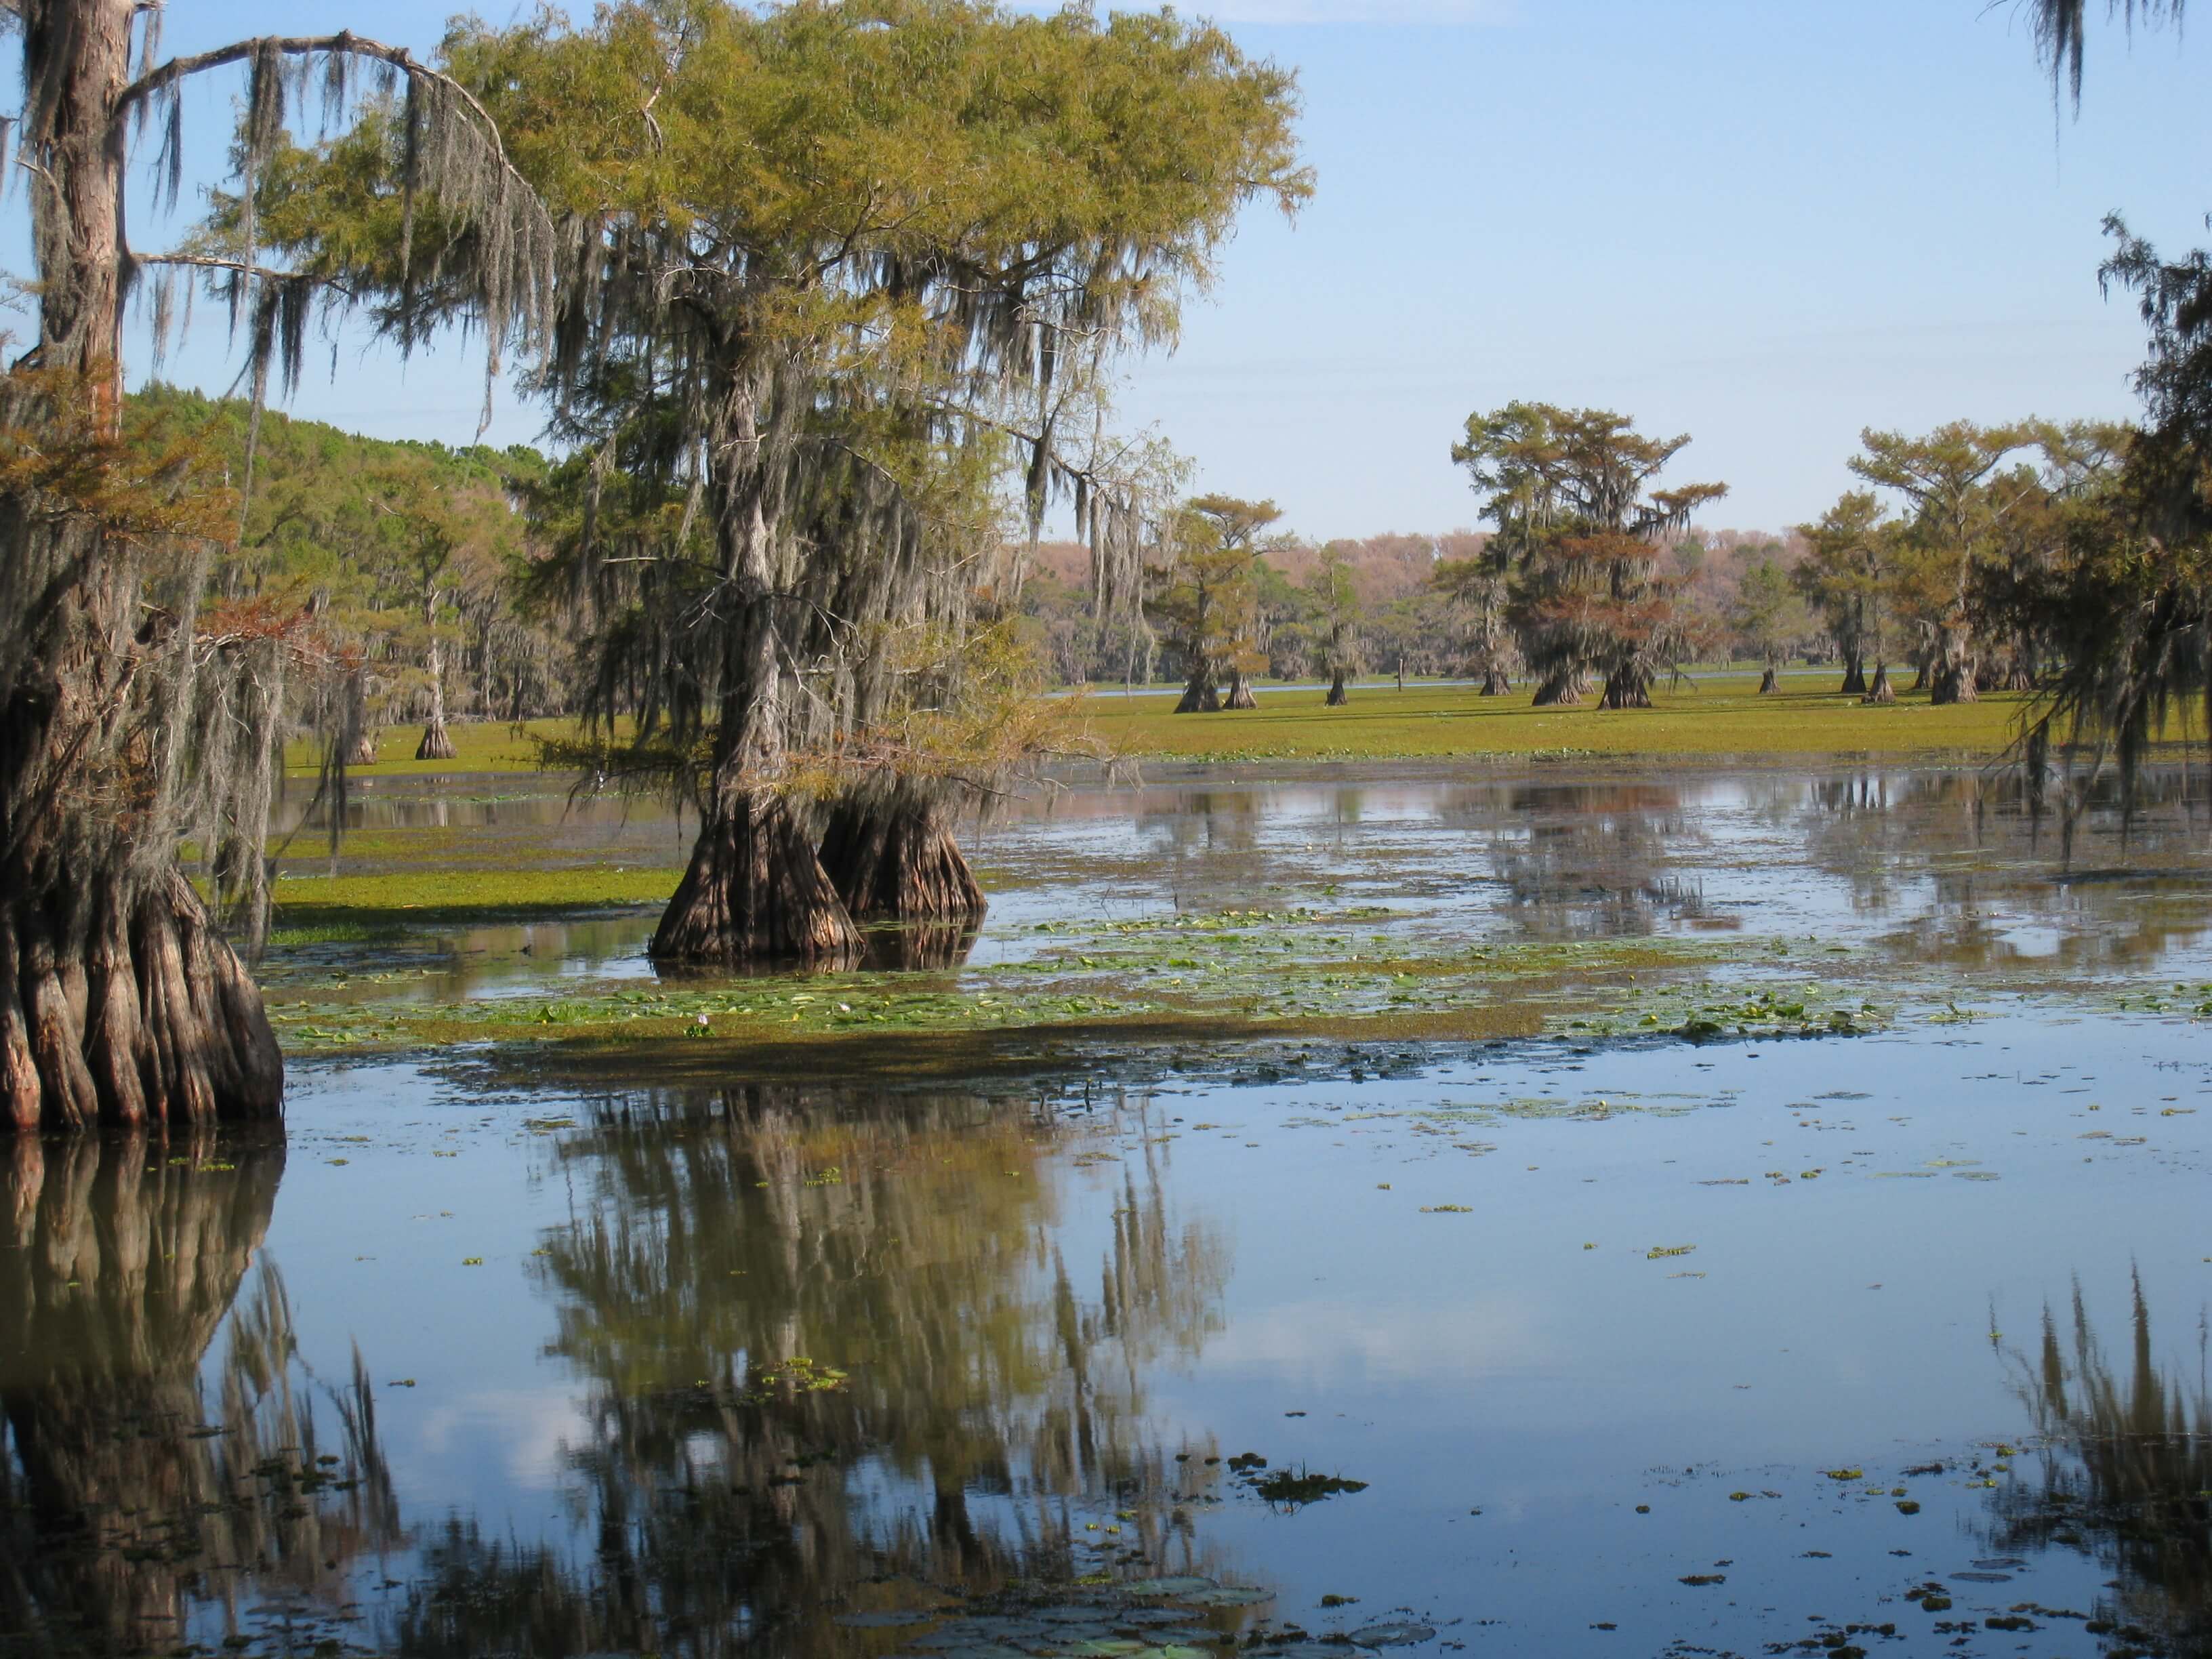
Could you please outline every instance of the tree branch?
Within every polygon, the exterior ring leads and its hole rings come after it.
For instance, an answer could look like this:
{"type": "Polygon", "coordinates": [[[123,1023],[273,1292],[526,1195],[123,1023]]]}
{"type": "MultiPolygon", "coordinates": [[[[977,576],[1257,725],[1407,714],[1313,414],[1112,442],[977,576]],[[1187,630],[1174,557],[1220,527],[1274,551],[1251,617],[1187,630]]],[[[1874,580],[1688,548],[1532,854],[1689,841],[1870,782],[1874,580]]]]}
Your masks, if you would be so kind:
{"type": "MultiPolygon", "coordinates": [[[[131,258],[139,265],[167,265],[226,271],[252,276],[267,283],[297,282],[305,273],[286,271],[228,258],[179,253],[141,254],[133,252],[131,258]]],[[[309,276],[308,280],[352,299],[354,291],[335,278],[309,276]]]]}
{"type": "MultiPolygon", "coordinates": [[[[453,78],[415,58],[410,52],[343,31],[327,36],[257,37],[200,53],[171,59],[124,88],[113,103],[112,126],[119,128],[125,116],[137,105],[185,77],[214,69],[247,61],[265,48],[289,57],[343,53],[386,63],[409,75],[441,82],[464,101],[483,124],[487,139],[501,162],[512,172],[495,121],[473,94],[453,78]]],[[[20,4],[21,0],[0,0],[0,6],[20,4]]]]}

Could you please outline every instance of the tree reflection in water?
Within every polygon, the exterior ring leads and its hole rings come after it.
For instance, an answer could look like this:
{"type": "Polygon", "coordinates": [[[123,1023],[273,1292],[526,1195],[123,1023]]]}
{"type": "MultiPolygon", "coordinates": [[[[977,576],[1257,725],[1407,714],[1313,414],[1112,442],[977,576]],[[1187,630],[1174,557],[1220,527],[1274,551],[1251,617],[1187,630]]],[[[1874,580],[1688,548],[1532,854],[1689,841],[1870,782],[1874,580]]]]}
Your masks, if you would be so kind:
{"type": "Polygon", "coordinates": [[[1063,1127],[1048,1109],[969,1097],[754,1088],[713,1093],[648,1092],[608,1100],[554,1155],[580,1194],[574,1224],[547,1237],[537,1269],[558,1311],[554,1351],[591,1382],[591,1434],[568,1453],[586,1507],[594,1559],[575,1566],[456,1524],[426,1554],[428,1571],[396,1635],[407,1654],[572,1654],[608,1650],[711,1656],[749,1650],[772,1634],[779,1651],[822,1652],[836,1644],[833,1608],[913,1596],[917,1577],[942,1589],[984,1593],[1024,1574],[1067,1578],[1104,1564],[1086,1537],[1172,1572],[1206,1567],[1187,1521],[1172,1504],[1132,1504],[1137,1520],[1115,1522],[1115,1504],[1197,1484],[1206,1446],[1187,1466],[1149,1437],[1139,1376],[1158,1357],[1194,1352],[1219,1324],[1226,1252],[1212,1233],[1171,1218],[1147,1127],[1121,1178],[1095,1291],[1056,1243],[1058,1171],[1045,1163],[1063,1127]]]}
{"type": "Polygon", "coordinates": [[[2124,1377],[2108,1364],[2076,1289],[2069,1334],[2046,1309],[2039,1352],[2033,1361],[2020,1354],[2021,1393],[2040,1438],[2040,1480],[2021,1478],[1993,1494],[1990,1541],[2000,1553],[2061,1547],[2094,1560],[2109,1578],[2112,1596],[2095,1623],[2116,1626],[2118,1643],[2175,1655],[2212,1654],[2212,1401],[2203,1372],[2204,1330],[2200,1323],[2198,1375],[2193,1383],[2160,1368],[2154,1355],[2149,1316],[2139,1279],[2134,1286],[2129,1370],[2124,1377]]]}
{"type": "Polygon", "coordinates": [[[218,1619],[226,1635],[269,1616],[307,1634],[340,1628],[344,1568],[362,1553],[398,1543],[397,1507],[375,1440],[372,1400],[357,1364],[350,1389],[327,1391],[338,1422],[331,1451],[295,1363],[289,1304],[276,1270],[264,1263],[229,1323],[221,1364],[206,1376],[201,1364],[239,1294],[268,1225],[284,1159],[282,1140],[135,1136],[9,1146],[0,1217],[10,1249],[0,1252],[0,1329],[21,1339],[0,1353],[0,1405],[7,1425],[0,1498],[0,1652],[99,1653],[172,1650],[218,1619]]]}

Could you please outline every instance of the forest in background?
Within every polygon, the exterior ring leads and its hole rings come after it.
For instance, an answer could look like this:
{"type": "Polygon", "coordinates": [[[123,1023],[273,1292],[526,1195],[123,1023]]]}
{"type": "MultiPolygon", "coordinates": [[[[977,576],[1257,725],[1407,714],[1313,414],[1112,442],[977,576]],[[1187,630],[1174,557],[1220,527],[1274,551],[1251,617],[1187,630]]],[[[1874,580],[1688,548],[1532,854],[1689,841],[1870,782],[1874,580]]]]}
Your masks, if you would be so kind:
{"type": "MultiPolygon", "coordinates": [[[[558,468],[537,449],[371,439],[271,410],[262,413],[239,542],[217,564],[212,586],[222,602],[315,609],[340,692],[358,701],[355,766],[416,750],[419,728],[452,720],[514,721],[579,713],[589,665],[579,647],[592,621],[554,574],[563,499],[558,468]]],[[[1435,580],[1440,563],[1480,557],[1491,535],[1462,528],[1439,535],[1395,532],[1323,544],[1290,536],[1270,539],[1254,561],[1255,645],[1270,679],[1304,680],[1328,672],[1329,611],[1319,596],[1331,568],[1343,570],[1363,672],[1431,676],[1465,672],[1473,650],[1457,601],[1435,580]]],[[[987,571],[979,604],[993,607],[998,585],[1017,640],[1039,654],[1047,677],[1060,684],[1120,683],[1125,677],[1184,678],[1188,654],[1156,606],[1149,620],[1101,618],[1087,543],[1012,538],[987,571]]],[[[1803,534],[1695,529],[1668,548],[1662,573],[1674,586],[1690,657],[1701,660],[1756,657],[1771,635],[1746,631],[1746,595],[1800,567],[1810,550],[1803,534]]],[[[252,406],[155,383],[131,400],[155,424],[206,443],[228,473],[243,477],[252,406]]],[[[1782,633],[1789,654],[1830,661],[1838,647],[1809,608],[1786,605],[1782,633]]],[[[295,731],[310,730],[316,712],[311,699],[292,709],[295,731]]]]}

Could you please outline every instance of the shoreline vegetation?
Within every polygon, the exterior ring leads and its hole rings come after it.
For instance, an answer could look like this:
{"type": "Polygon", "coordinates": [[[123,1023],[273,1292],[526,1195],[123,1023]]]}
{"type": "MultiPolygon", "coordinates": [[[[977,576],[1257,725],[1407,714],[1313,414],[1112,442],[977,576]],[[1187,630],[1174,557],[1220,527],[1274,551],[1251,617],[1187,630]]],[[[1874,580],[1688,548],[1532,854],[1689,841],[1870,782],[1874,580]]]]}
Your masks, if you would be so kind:
{"type": "MultiPolygon", "coordinates": [[[[644,1062],[660,1074],[945,1079],[1040,1067],[1089,1069],[1117,1054],[1147,1066],[1194,1049],[1273,1065],[1314,1045],[1446,1044],[1534,1038],[1657,1040],[1859,1036],[1902,1018],[1944,1018],[1949,994],[1934,983],[1891,984],[1875,963],[1759,938],[1503,945],[1438,936],[1416,912],[1289,910],[1152,917],[1025,941],[1026,955],[981,965],[901,960],[901,970],[574,980],[475,998],[440,994],[436,977],[455,962],[492,963],[563,947],[547,930],[581,924],[645,932],[682,878],[680,860],[503,863],[473,860],[445,830],[351,832],[334,874],[315,872],[316,832],[300,831],[276,882],[268,984],[270,1017],[291,1054],[362,1055],[468,1047],[496,1071],[507,1060],[586,1078],[644,1062]]],[[[1174,715],[1174,690],[1082,693],[1075,718],[1109,754],[1155,772],[1383,770],[1395,763],[1594,771],[1651,763],[2003,765],[2031,698],[2010,693],[1940,708],[1913,694],[1878,708],[1835,692],[1831,670],[1794,672],[1780,694],[1759,695],[1757,672],[1721,667],[1656,689],[1650,710],[1546,709],[1452,683],[1361,685],[1338,708],[1314,687],[1260,688],[1256,708],[1195,720],[1174,715]]],[[[398,760],[356,771],[355,781],[536,772],[543,741],[573,736],[572,722],[452,725],[453,761],[398,760]]],[[[902,929],[870,936],[898,958],[902,929]]],[[[313,772],[312,755],[287,755],[292,770],[313,772]]]]}
{"type": "MultiPolygon", "coordinates": [[[[1580,757],[1632,760],[1691,756],[1747,762],[1765,758],[1999,757],[2018,739],[2032,695],[1994,692],[1971,702],[1933,706],[1923,694],[1901,694],[1894,704],[1872,705],[1834,690],[1838,670],[1790,671],[1780,692],[1759,695],[1759,670],[1731,667],[1687,674],[1680,688],[1655,687],[1650,709],[1532,707],[1525,695],[1484,696],[1477,684],[1409,680],[1402,692],[1389,680],[1351,685],[1349,702],[1329,708],[1316,688],[1254,686],[1256,706],[1195,719],[1175,714],[1176,690],[1095,687],[1069,693],[1072,716],[1107,754],[1127,761],[1532,759],[1580,757]]],[[[384,739],[391,757],[350,769],[354,779],[538,771],[540,743],[575,738],[574,721],[540,719],[519,724],[453,722],[453,759],[413,759],[409,727],[391,727],[384,739]]],[[[320,757],[304,738],[287,746],[285,769],[294,778],[315,775],[320,757]]]]}

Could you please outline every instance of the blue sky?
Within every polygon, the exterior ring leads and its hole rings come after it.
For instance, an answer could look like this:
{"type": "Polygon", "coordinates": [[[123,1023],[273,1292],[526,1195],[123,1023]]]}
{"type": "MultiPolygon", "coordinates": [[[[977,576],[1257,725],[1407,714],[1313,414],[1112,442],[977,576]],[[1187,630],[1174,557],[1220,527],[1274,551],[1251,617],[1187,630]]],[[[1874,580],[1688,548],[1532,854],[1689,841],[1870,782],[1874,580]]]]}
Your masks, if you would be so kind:
{"type": "MultiPolygon", "coordinates": [[[[2100,298],[2100,217],[2115,208],[2163,247],[2201,243],[2212,200],[2212,113],[2201,40],[2106,27],[2093,40],[2082,117],[2058,116],[2012,0],[1229,0],[1213,9],[1249,50],[1297,67],[1319,193],[1294,226],[1255,209],[1242,225],[1215,293],[1191,306],[1180,351],[1136,364],[1123,406],[1198,461],[1204,487],[1278,500],[1294,528],[1320,537],[1447,528],[1472,520],[1473,501],[1447,451],[1468,412],[1521,398],[1618,408],[1650,429],[1694,434],[1677,477],[1730,483],[1711,523],[1776,528],[1817,514],[1850,482],[1844,465],[1863,425],[1924,428],[1948,419],[2126,415],[2142,331],[2128,301],[2100,298]]],[[[314,368],[292,408],[375,434],[469,439],[480,401],[480,358],[455,346],[404,367],[350,340],[314,368]]],[[[420,0],[172,0],[167,45],[185,51],[256,31],[355,28],[427,50],[448,8],[420,0]]],[[[219,390],[228,380],[221,328],[204,326],[168,373],[219,390]]],[[[532,439],[537,416],[503,398],[491,437],[532,439]]],[[[228,84],[200,100],[201,154],[221,127],[228,84]]],[[[19,229],[5,263],[21,270],[19,229]]]]}

